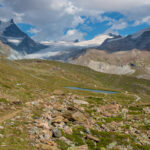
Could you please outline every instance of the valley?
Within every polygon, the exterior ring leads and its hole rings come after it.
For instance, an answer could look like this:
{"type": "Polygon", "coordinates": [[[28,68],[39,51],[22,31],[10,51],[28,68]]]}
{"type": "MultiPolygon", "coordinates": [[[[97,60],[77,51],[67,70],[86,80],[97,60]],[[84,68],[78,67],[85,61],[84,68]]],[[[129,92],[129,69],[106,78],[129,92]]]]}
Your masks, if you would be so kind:
{"type": "MultiPolygon", "coordinates": [[[[112,34],[112,33],[97,35],[93,39],[80,41],[77,39],[73,41],[37,41],[19,28],[12,18],[10,21],[0,21],[0,150],[150,150],[150,55],[150,27],[143,29],[133,34],[124,36],[112,34]]],[[[75,29],[68,34],[76,33],[75,29]]]]}
{"type": "Polygon", "coordinates": [[[109,149],[121,149],[125,148],[130,149],[139,149],[149,150],[149,121],[150,105],[149,101],[150,95],[150,80],[138,79],[132,76],[107,74],[94,71],[86,67],[53,61],[41,60],[22,60],[12,61],[5,59],[0,60],[0,111],[0,150],[7,150],[11,149],[18,150],[34,149],[51,150],[65,150],[76,149],[80,150],[109,149]],[[89,89],[115,91],[120,93],[115,94],[93,93],[95,92],[74,90],[63,88],[68,86],[89,89]]]}

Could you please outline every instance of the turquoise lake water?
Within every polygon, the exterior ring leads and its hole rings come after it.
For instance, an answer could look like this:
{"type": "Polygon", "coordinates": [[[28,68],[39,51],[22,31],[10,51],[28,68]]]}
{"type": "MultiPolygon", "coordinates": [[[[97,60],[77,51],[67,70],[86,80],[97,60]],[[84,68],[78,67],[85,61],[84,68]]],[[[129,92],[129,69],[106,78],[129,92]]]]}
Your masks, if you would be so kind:
{"type": "Polygon", "coordinates": [[[87,89],[83,88],[73,87],[64,87],[72,90],[88,91],[97,93],[101,93],[112,94],[118,94],[119,92],[110,91],[100,90],[87,89]]]}

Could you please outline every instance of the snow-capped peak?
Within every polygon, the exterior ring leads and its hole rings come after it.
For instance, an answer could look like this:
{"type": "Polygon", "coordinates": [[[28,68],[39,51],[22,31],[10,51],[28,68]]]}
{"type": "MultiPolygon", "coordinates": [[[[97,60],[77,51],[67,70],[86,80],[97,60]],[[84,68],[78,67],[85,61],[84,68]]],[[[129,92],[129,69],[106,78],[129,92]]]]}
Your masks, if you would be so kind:
{"type": "Polygon", "coordinates": [[[143,29],[135,33],[130,37],[134,39],[135,39],[139,37],[145,32],[150,31],[150,27],[143,29]]]}
{"type": "Polygon", "coordinates": [[[7,41],[16,45],[19,45],[22,41],[21,37],[20,39],[18,38],[19,39],[15,38],[17,39],[13,38],[9,38],[7,41]]]}

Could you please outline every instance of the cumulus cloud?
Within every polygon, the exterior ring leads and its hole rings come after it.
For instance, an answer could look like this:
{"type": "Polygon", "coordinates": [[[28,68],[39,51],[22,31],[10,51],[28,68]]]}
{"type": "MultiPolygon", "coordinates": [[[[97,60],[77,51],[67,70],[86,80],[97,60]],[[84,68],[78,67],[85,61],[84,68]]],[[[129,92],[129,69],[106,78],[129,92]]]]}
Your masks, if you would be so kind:
{"type": "Polygon", "coordinates": [[[65,36],[64,34],[64,38],[63,36],[62,40],[67,41],[73,41],[77,40],[82,41],[84,38],[85,33],[82,33],[77,30],[73,29],[72,30],[68,30],[66,34],[65,36]]]}
{"type": "Polygon", "coordinates": [[[135,26],[145,23],[149,25],[150,25],[150,16],[147,16],[145,17],[135,21],[135,23],[133,25],[135,26]]]}
{"type": "Polygon", "coordinates": [[[41,32],[35,28],[31,28],[31,29],[27,31],[32,34],[38,34],[36,33],[41,32]]]}
{"type": "Polygon", "coordinates": [[[97,19],[99,22],[108,21],[110,26],[110,30],[115,31],[123,29],[127,27],[128,20],[135,21],[135,24],[140,24],[141,22],[150,24],[149,10],[150,10],[150,0],[124,0],[126,1],[120,0],[80,0],[6,0],[2,0],[2,7],[0,7],[0,19],[3,20],[14,18],[17,23],[19,22],[26,23],[30,24],[36,27],[36,29],[31,29],[30,33],[31,32],[37,33],[34,38],[40,40],[58,40],[66,38],[70,36],[75,37],[79,36],[81,40],[85,34],[75,29],[81,23],[84,27],[85,20],[82,16],[92,19],[93,18],[97,19]],[[112,11],[119,12],[125,16],[127,20],[121,20],[118,22],[116,22],[112,19],[101,15],[105,12],[114,12],[112,11]],[[74,31],[74,35],[69,35],[71,30],[74,31]],[[66,30],[70,30],[65,35],[64,34],[66,30]]]}
{"type": "Polygon", "coordinates": [[[118,31],[124,29],[128,26],[127,22],[126,22],[122,19],[118,20],[120,21],[113,20],[108,23],[108,25],[112,26],[107,30],[106,29],[105,33],[111,33],[118,34],[118,31]]]}

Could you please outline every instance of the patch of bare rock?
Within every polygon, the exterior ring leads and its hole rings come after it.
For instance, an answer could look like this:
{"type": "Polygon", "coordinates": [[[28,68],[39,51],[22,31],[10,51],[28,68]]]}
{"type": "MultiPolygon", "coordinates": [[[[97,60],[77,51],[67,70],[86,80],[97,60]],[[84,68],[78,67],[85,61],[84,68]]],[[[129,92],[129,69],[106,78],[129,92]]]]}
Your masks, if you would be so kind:
{"type": "MultiPolygon", "coordinates": [[[[126,149],[133,149],[132,145],[128,144],[129,145],[120,144],[117,135],[125,134],[127,138],[125,143],[132,143],[129,137],[131,136],[135,137],[136,143],[140,145],[150,144],[150,136],[149,132],[145,130],[143,133],[139,128],[150,122],[146,118],[146,116],[144,121],[137,117],[133,117],[129,112],[129,108],[126,108],[120,105],[115,102],[103,105],[99,104],[98,103],[95,107],[91,107],[91,104],[83,97],[71,94],[65,94],[61,91],[55,91],[53,95],[49,99],[45,101],[44,100],[32,102],[27,104],[30,108],[30,110],[23,110],[26,112],[25,114],[29,121],[28,128],[29,137],[32,142],[35,148],[39,150],[58,150],[65,149],[60,146],[60,143],[67,145],[67,150],[89,150],[88,140],[96,147],[97,146],[100,150],[113,149],[125,150],[126,149]],[[103,138],[109,139],[109,133],[114,141],[107,142],[105,147],[100,144],[103,143],[103,138]],[[76,138],[76,134],[81,135],[82,143],[79,139],[79,144],[75,143],[78,141],[74,141],[73,134],[76,138]],[[41,112],[34,114],[31,113],[34,107],[38,108],[42,108],[41,112]],[[104,137],[100,135],[105,133],[108,133],[108,137],[104,137]],[[75,130],[78,127],[83,130],[76,131],[75,135],[75,130]],[[93,134],[93,132],[99,133],[99,137],[97,134],[93,134]]],[[[142,111],[144,115],[149,113],[149,109],[145,107],[142,111]]]]}

